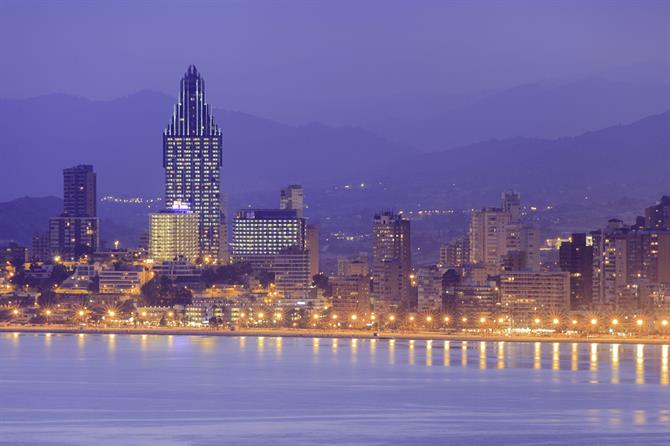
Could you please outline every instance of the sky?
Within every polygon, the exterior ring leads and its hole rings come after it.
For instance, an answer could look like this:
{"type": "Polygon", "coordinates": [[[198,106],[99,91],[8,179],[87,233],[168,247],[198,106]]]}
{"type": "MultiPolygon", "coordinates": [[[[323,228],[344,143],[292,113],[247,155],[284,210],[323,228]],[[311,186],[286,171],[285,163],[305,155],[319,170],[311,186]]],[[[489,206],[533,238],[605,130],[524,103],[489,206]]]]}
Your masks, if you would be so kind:
{"type": "Polygon", "coordinates": [[[600,73],[618,67],[654,61],[670,62],[670,2],[664,1],[387,1],[224,1],[216,2],[146,1],[118,1],[112,2],[0,0],[0,53],[4,63],[0,73],[0,98],[22,98],[54,93],[68,93],[94,99],[113,99],[148,88],[176,96],[180,77],[190,63],[196,64],[207,80],[209,102],[220,108],[238,110],[292,124],[319,121],[334,124],[355,124],[384,115],[418,112],[432,101],[458,101],[459,96],[532,82],[552,82],[600,73]]]}

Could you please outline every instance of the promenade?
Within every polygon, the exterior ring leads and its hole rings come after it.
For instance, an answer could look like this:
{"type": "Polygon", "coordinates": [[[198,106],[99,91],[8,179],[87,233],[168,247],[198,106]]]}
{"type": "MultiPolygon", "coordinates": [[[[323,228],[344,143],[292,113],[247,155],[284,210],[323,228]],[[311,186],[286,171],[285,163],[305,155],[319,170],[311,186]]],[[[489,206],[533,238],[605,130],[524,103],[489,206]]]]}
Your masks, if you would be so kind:
{"type": "Polygon", "coordinates": [[[1,325],[0,333],[74,334],[125,335],[167,335],[190,336],[224,336],[235,337],[244,336],[267,337],[295,337],[314,338],[377,339],[468,341],[501,342],[593,343],[632,344],[670,344],[670,335],[661,336],[657,335],[642,336],[636,335],[617,336],[602,334],[583,334],[569,335],[561,333],[521,334],[498,332],[479,333],[465,332],[452,332],[448,333],[420,331],[385,331],[378,333],[367,330],[335,330],[313,329],[267,328],[246,328],[234,330],[190,327],[84,327],[61,325],[26,326],[22,325],[1,325]]]}

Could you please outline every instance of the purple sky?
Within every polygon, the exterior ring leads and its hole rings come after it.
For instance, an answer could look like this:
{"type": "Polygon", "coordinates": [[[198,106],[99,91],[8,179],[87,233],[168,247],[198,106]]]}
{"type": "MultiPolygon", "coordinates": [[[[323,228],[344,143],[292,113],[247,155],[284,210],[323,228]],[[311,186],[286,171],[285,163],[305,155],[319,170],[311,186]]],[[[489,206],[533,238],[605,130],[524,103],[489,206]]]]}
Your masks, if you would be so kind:
{"type": "Polygon", "coordinates": [[[4,59],[0,73],[0,97],[26,97],[56,92],[71,93],[91,98],[110,99],[148,88],[176,95],[179,77],[190,63],[196,64],[206,77],[210,102],[219,107],[240,110],[286,122],[323,121],[333,123],[354,123],[372,118],[381,110],[390,114],[417,109],[437,97],[540,81],[557,81],[587,75],[600,74],[615,67],[650,61],[670,62],[670,1],[507,1],[503,2],[391,1],[342,1],[168,2],[47,2],[3,0],[0,4],[0,53],[4,59]]]}

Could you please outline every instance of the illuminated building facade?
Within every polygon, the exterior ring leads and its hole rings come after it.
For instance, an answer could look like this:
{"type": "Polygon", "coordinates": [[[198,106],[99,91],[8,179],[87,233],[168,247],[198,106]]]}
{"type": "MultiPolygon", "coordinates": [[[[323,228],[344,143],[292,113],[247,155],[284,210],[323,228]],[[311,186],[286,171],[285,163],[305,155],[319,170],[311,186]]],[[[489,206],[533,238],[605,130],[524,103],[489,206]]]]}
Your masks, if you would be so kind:
{"type": "Polygon", "coordinates": [[[194,263],[199,254],[198,231],[198,217],[185,206],[175,202],[172,208],[150,215],[149,257],[157,261],[171,260],[182,257],[194,263]]]}
{"type": "Polygon", "coordinates": [[[375,307],[409,307],[411,298],[411,286],[410,282],[411,264],[410,221],[399,214],[385,212],[374,216],[373,226],[373,256],[372,265],[373,287],[373,297],[375,307]]]}
{"type": "Polygon", "coordinates": [[[64,212],[58,217],[54,217],[49,220],[49,246],[50,256],[57,256],[64,260],[75,260],[84,255],[91,254],[99,249],[99,221],[96,209],[96,176],[91,165],[79,165],[74,167],[63,170],[64,193],[64,212]]]}
{"type": "Polygon", "coordinates": [[[164,132],[163,141],[163,166],[165,170],[165,201],[168,209],[176,202],[186,203],[198,218],[198,234],[199,254],[214,259],[218,257],[220,248],[221,214],[221,192],[220,188],[222,159],[222,134],[212,115],[210,105],[206,102],[204,81],[194,66],[190,66],[182,79],[179,99],[174,108],[172,120],[164,132]]]}
{"type": "Polygon", "coordinates": [[[305,220],[297,216],[296,210],[242,210],[237,213],[233,223],[232,246],[233,261],[246,261],[251,263],[253,267],[271,269],[273,258],[281,251],[287,248],[296,248],[300,250],[306,250],[306,229],[305,220]]]}
{"type": "Polygon", "coordinates": [[[282,305],[290,305],[297,306],[306,304],[309,297],[309,288],[311,284],[311,279],[309,269],[309,252],[295,247],[281,250],[273,259],[272,270],[275,275],[275,288],[279,295],[282,305]]]}
{"type": "Polygon", "coordinates": [[[568,272],[545,272],[517,271],[519,272],[502,273],[500,277],[500,283],[501,303],[504,310],[517,322],[528,323],[535,315],[560,314],[570,309],[570,276],[568,272]]]}

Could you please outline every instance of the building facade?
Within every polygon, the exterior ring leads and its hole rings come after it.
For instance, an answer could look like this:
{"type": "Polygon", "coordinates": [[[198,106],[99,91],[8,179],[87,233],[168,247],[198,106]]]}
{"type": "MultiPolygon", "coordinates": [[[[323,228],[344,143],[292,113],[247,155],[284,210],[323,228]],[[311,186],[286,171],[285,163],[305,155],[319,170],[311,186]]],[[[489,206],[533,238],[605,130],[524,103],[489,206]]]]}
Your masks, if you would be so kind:
{"type": "Polygon", "coordinates": [[[194,66],[190,66],[181,81],[180,95],[177,103],[174,107],[172,119],[163,134],[163,165],[165,172],[165,202],[168,209],[175,203],[186,203],[198,218],[198,233],[199,255],[217,260],[220,251],[221,211],[222,132],[215,122],[211,112],[211,107],[206,101],[204,80],[194,66]]]}
{"type": "Polygon", "coordinates": [[[298,217],[303,219],[304,215],[304,191],[302,185],[290,185],[285,188],[281,189],[280,196],[280,209],[287,210],[295,210],[298,217]]]}
{"type": "Polygon", "coordinates": [[[198,224],[198,216],[185,207],[180,207],[179,203],[174,203],[172,209],[150,214],[149,257],[155,261],[167,261],[182,257],[193,263],[199,256],[198,224]]]}
{"type": "Polygon", "coordinates": [[[373,225],[373,256],[372,265],[373,287],[373,298],[375,307],[401,307],[408,308],[411,303],[411,288],[410,277],[412,265],[411,256],[410,221],[399,214],[385,212],[374,216],[373,225]]]}
{"type": "Polygon", "coordinates": [[[64,209],[62,215],[49,219],[49,257],[59,257],[64,260],[73,261],[84,255],[89,255],[98,250],[100,242],[99,237],[99,221],[97,217],[96,176],[91,165],[79,165],[74,167],[63,169],[64,199],[64,209]]]}
{"type": "Polygon", "coordinates": [[[243,261],[250,262],[254,267],[267,269],[271,269],[274,257],[281,251],[288,248],[296,248],[300,250],[306,250],[306,227],[305,220],[297,216],[296,210],[271,210],[256,209],[254,210],[242,210],[237,213],[233,223],[232,246],[232,256],[234,261],[243,261]]]}

